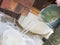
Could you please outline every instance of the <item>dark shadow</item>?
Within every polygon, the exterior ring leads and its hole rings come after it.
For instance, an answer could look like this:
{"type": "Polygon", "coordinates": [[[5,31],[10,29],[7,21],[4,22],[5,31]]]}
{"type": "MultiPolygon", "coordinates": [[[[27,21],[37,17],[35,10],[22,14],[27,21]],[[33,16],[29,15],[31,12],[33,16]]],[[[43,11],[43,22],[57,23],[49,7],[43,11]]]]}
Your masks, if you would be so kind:
{"type": "Polygon", "coordinates": [[[21,14],[18,14],[11,11],[0,8],[0,11],[14,18],[18,20],[21,14]]]}

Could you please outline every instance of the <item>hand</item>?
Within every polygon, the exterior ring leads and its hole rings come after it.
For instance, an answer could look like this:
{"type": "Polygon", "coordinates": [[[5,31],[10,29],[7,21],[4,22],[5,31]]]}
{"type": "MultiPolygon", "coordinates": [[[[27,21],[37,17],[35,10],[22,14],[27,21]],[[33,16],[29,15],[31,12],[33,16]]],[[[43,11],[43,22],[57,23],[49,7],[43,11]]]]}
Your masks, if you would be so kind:
{"type": "Polygon", "coordinates": [[[60,0],[56,0],[57,6],[60,6],[60,0]]]}

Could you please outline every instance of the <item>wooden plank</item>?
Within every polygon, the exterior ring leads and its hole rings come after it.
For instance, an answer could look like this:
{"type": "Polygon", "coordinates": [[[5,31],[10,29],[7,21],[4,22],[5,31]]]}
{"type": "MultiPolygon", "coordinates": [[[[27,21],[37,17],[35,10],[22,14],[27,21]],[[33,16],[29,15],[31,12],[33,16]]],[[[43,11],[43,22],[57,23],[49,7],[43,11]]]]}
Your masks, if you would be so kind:
{"type": "Polygon", "coordinates": [[[24,9],[21,9],[24,11],[21,11],[21,14],[27,16],[29,12],[29,9],[24,7],[24,9]]]}
{"type": "Polygon", "coordinates": [[[29,10],[32,6],[34,2],[34,0],[3,0],[3,2],[1,6],[1,8],[14,12],[18,14],[22,13],[20,14],[24,15],[27,15],[29,11],[29,10]]]}
{"type": "Polygon", "coordinates": [[[17,2],[21,4],[25,7],[30,8],[33,6],[35,0],[14,0],[17,2]]]}
{"type": "Polygon", "coordinates": [[[32,7],[30,10],[30,12],[36,15],[37,17],[38,15],[40,12],[41,11],[36,8],[32,7]]]}
{"type": "Polygon", "coordinates": [[[1,7],[1,8],[8,9],[9,5],[10,7],[10,2],[13,0],[3,0],[1,7]]]}
{"type": "Polygon", "coordinates": [[[16,7],[17,7],[18,3],[14,1],[12,1],[11,0],[10,5],[8,9],[9,10],[14,12],[16,7]]]}
{"type": "Polygon", "coordinates": [[[16,14],[17,13],[21,13],[21,11],[23,7],[19,2],[15,9],[16,14]]]}

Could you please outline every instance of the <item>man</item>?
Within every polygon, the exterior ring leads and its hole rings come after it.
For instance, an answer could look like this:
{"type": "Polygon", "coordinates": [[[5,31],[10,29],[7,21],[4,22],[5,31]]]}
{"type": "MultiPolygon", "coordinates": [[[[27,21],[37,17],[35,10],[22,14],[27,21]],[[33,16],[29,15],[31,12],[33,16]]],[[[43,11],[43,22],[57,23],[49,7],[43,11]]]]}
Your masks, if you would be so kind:
{"type": "MultiPolygon", "coordinates": [[[[55,30],[55,31],[50,37],[47,41],[45,41],[44,45],[60,45],[60,26],[55,30]]],[[[57,5],[59,8],[60,4],[60,0],[56,0],[57,5]]],[[[60,24],[60,17],[58,21],[59,22],[59,26],[60,24]]]]}

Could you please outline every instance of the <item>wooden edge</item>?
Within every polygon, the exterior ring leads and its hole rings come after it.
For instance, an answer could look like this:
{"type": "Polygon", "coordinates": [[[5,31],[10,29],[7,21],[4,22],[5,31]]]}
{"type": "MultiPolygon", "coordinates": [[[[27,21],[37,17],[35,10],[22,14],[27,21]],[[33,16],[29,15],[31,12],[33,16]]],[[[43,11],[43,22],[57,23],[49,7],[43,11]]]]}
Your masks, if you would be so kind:
{"type": "Polygon", "coordinates": [[[38,15],[40,12],[41,11],[35,8],[33,6],[30,10],[30,12],[36,15],[37,17],[38,15]]]}

